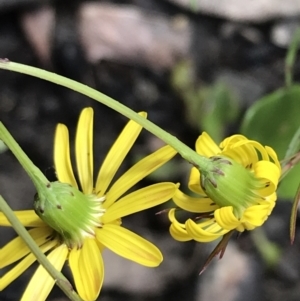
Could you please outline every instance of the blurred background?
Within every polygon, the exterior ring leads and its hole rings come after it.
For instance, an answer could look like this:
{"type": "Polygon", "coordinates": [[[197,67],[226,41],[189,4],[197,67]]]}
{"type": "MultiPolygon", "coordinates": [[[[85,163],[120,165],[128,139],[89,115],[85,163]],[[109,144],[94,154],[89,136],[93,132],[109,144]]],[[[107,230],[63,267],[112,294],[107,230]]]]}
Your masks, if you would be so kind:
{"type": "MultiPolygon", "coordinates": [[[[0,57],[49,70],[84,83],[114,98],[137,111],[147,111],[149,119],[193,148],[199,133],[205,130],[219,143],[224,137],[239,132],[275,148],[282,159],[289,143],[300,123],[300,89],[297,83],[300,77],[300,61],[297,57],[293,66],[294,84],[287,85],[284,74],[290,67],[285,61],[287,50],[300,23],[300,2],[296,0],[226,0],[131,0],[126,1],[42,0],[0,0],[0,57]]],[[[105,251],[105,279],[99,301],[178,301],[260,301],[277,300],[296,301],[300,300],[300,230],[296,234],[295,244],[291,247],[289,239],[289,222],[292,200],[299,182],[300,169],[295,168],[291,177],[282,184],[276,208],[262,229],[232,239],[222,260],[215,259],[203,275],[198,275],[206,259],[216,244],[182,243],[174,241],[168,234],[169,223],[166,214],[154,215],[159,211],[172,206],[172,203],[125,218],[123,224],[158,245],[164,255],[164,261],[160,267],[153,269],[143,267],[119,257],[109,251],[105,251]]],[[[55,180],[52,155],[55,126],[59,122],[68,125],[73,146],[77,120],[82,107],[91,106],[95,109],[94,143],[96,172],[109,148],[126,122],[125,118],[108,108],[72,91],[28,76],[0,70],[0,118],[27,154],[49,179],[55,180]]],[[[14,209],[31,209],[35,190],[28,177],[10,151],[0,153],[0,193],[14,209]]],[[[178,157],[142,182],[141,186],[164,180],[179,182],[185,191],[191,166],[178,157]]],[[[123,171],[141,158],[161,146],[162,142],[144,130],[122,167],[123,171]]],[[[18,301],[37,265],[35,265],[0,293],[0,301],[18,301]]],[[[1,247],[15,235],[14,231],[2,228],[0,237],[1,247]]],[[[67,300],[56,286],[47,300],[67,300]]],[[[63,273],[70,276],[67,264],[63,273]]]]}

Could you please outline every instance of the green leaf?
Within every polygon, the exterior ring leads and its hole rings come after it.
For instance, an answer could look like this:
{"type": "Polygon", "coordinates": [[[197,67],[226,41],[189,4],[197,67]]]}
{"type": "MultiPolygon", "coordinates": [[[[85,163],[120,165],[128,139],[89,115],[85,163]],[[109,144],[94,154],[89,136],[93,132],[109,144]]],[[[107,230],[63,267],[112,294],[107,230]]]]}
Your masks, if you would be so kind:
{"type": "MultiPolygon", "coordinates": [[[[241,132],[249,138],[256,140],[265,145],[273,147],[277,153],[280,160],[284,158],[289,145],[300,125],[300,85],[291,86],[293,87],[280,89],[271,94],[268,95],[257,101],[247,112],[242,123],[241,132]]],[[[279,196],[292,199],[295,195],[299,181],[300,169],[300,165],[296,165],[293,169],[280,185],[278,192],[279,196]]]]}

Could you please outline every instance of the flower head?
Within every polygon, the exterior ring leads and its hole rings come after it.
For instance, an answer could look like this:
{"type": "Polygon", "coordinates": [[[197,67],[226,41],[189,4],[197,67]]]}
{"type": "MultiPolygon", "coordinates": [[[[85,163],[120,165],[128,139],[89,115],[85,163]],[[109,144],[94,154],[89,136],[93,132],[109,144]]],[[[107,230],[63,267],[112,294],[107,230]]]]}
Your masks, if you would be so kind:
{"type": "MultiPolygon", "coordinates": [[[[176,154],[175,150],[168,146],[163,147],[140,161],[121,176],[112,184],[113,179],[118,169],[140,133],[142,127],[133,121],[129,121],[109,151],[99,171],[95,184],[93,180],[93,108],[86,108],[81,113],[78,124],[75,145],[76,162],[79,181],[75,179],[70,157],[69,136],[67,127],[61,123],[57,127],[55,137],[54,158],[57,175],[59,182],[53,182],[49,184],[49,189],[53,191],[55,197],[50,200],[45,200],[41,195],[35,197],[34,210],[19,211],[15,212],[21,222],[28,228],[31,235],[56,269],[61,270],[66,260],[68,260],[77,290],[83,300],[95,300],[99,294],[104,279],[104,265],[101,253],[104,248],[108,248],[119,255],[145,266],[152,267],[158,266],[162,260],[162,254],[154,245],[126,228],[122,227],[122,218],[133,213],[164,203],[174,195],[177,185],[167,182],[155,184],[126,194],[135,184],[169,160],[176,154]]],[[[19,262],[0,279],[0,291],[26,270],[36,259],[21,238],[17,237],[6,245],[0,251],[0,268],[19,262]]],[[[45,300],[54,285],[54,281],[47,273],[42,266],[39,266],[23,294],[22,300],[45,300]]],[[[4,215],[0,214],[0,226],[10,226],[4,215]]],[[[139,113],[145,118],[146,113],[139,113]]]]}
{"type": "Polygon", "coordinates": [[[217,239],[234,230],[241,232],[245,230],[251,230],[262,225],[267,219],[275,205],[276,197],[276,190],[281,171],[280,165],[274,150],[268,146],[264,147],[259,143],[240,135],[234,135],[224,140],[218,147],[205,131],[198,139],[196,143],[196,150],[198,154],[210,158],[213,168],[201,173],[194,166],[190,172],[189,187],[193,192],[199,195],[199,197],[191,197],[178,190],[173,197],[175,204],[182,209],[199,214],[196,219],[189,219],[184,223],[180,223],[176,217],[176,209],[170,209],[169,218],[171,222],[170,233],[174,239],[181,241],[195,240],[201,242],[209,242],[217,239]]]}

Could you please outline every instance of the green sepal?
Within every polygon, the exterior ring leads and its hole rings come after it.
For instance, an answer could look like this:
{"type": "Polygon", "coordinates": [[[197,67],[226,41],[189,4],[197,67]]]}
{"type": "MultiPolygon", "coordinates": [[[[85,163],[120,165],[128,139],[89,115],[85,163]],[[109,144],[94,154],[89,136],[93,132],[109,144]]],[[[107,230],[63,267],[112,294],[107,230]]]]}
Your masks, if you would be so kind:
{"type": "Polygon", "coordinates": [[[201,185],[206,193],[215,203],[221,207],[232,206],[236,214],[239,215],[246,208],[250,205],[254,204],[257,197],[255,191],[261,188],[263,184],[255,176],[255,175],[240,164],[229,158],[222,156],[215,156],[210,158],[213,168],[205,173],[201,172],[201,185]]]}
{"type": "Polygon", "coordinates": [[[38,191],[34,200],[34,209],[37,215],[47,224],[55,230],[61,235],[63,241],[70,247],[76,246],[80,247],[84,236],[94,234],[93,230],[98,223],[97,216],[101,210],[101,202],[93,195],[88,196],[69,184],[58,182],[50,182],[46,188],[38,191]]]}

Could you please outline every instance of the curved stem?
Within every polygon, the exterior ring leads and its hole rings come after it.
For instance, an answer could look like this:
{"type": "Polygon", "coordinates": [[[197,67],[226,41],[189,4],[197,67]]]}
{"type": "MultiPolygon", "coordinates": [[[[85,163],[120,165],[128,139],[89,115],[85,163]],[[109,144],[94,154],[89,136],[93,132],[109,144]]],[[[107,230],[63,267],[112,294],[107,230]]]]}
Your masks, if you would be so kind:
{"type": "Polygon", "coordinates": [[[48,71],[25,65],[12,62],[6,59],[2,59],[0,62],[0,68],[25,74],[35,77],[66,87],[91,98],[109,107],[130,119],[135,121],[147,130],[174,148],[181,156],[200,170],[205,172],[210,164],[208,159],[199,155],[193,150],[179,140],[150,121],[142,117],[132,110],[115,100],[96,90],[78,82],[48,71]]]}

